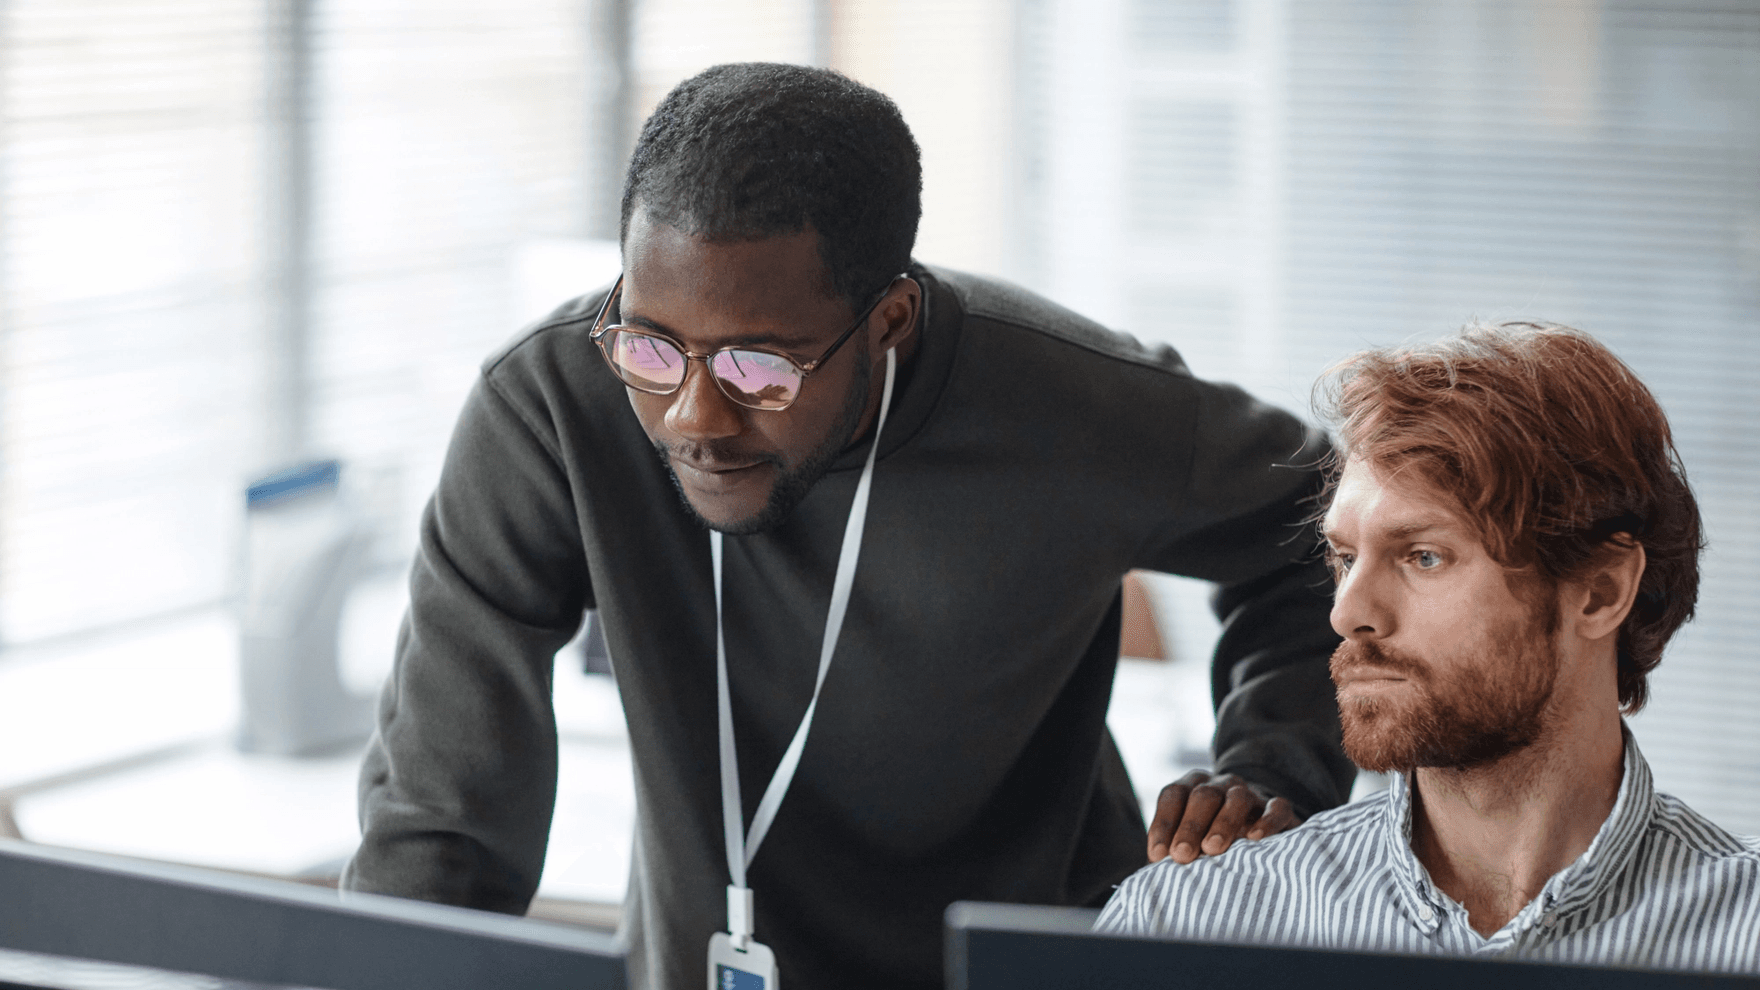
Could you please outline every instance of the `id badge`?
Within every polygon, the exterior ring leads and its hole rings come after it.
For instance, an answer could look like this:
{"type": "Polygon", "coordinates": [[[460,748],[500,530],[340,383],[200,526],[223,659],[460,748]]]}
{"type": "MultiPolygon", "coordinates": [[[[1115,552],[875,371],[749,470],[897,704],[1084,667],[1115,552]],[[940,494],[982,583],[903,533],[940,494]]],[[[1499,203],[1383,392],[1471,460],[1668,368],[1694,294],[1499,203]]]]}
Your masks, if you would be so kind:
{"type": "Polygon", "coordinates": [[[748,938],[746,948],[742,950],[734,946],[731,936],[725,932],[717,932],[711,937],[708,953],[708,990],[780,990],[773,953],[768,947],[748,938]]]}

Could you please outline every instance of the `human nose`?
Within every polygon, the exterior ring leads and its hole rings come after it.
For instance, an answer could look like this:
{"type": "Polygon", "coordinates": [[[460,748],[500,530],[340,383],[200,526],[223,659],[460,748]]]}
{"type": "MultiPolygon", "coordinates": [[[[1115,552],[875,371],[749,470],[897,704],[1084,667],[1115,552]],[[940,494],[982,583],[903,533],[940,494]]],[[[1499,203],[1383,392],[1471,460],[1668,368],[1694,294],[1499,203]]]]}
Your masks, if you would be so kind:
{"type": "Polygon", "coordinates": [[[665,426],[675,435],[695,443],[736,435],[743,427],[741,413],[716,385],[705,363],[687,358],[683,380],[664,417],[665,426]]]}
{"type": "Polygon", "coordinates": [[[1338,578],[1330,620],[1332,627],[1341,637],[1354,640],[1383,638],[1392,632],[1392,612],[1386,600],[1387,589],[1382,586],[1381,576],[1371,564],[1359,562],[1338,578]]]}

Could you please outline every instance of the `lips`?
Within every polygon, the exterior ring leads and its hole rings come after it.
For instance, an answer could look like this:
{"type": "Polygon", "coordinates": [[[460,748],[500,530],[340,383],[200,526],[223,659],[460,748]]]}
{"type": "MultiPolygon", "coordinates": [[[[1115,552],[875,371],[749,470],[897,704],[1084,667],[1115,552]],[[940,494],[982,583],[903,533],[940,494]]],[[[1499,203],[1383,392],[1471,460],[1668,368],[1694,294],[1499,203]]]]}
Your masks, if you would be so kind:
{"type": "Polygon", "coordinates": [[[693,471],[704,474],[717,474],[747,469],[761,464],[763,460],[731,461],[716,460],[700,461],[674,455],[669,456],[674,465],[688,468],[693,471]]]}
{"type": "Polygon", "coordinates": [[[1409,679],[1406,674],[1384,668],[1368,666],[1353,666],[1333,672],[1334,679],[1338,684],[1384,681],[1403,681],[1409,679]]]}
{"type": "Polygon", "coordinates": [[[1368,668],[1353,668],[1333,673],[1333,680],[1341,698],[1347,693],[1354,694],[1370,693],[1375,694],[1380,692],[1398,690],[1399,686],[1408,682],[1408,677],[1384,669],[1368,668]]]}
{"type": "Polygon", "coordinates": [[[1334,682],[1340,688],[1351,685],[1387,684],[1426,678],[1426,666],[1416,658],[1373,641],[1346,640],[1339,645],[1330,660],[1329,671],[1334,682]]]}
{"type": "Polygon", "coordinates": [[[729,489],[743,482],[769,462],[763,460],[741,461],[696,461],[671,455],[669,459],[675,474],[681,482],[701,490],[720,491],[729,489]]]}

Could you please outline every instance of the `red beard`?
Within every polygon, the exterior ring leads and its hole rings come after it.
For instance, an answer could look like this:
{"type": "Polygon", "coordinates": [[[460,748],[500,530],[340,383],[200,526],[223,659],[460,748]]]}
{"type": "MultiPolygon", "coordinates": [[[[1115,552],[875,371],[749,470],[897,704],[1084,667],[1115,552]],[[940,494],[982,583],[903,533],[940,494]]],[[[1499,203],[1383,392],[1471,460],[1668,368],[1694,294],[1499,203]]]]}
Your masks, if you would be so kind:
{"type": "Polygon", "coordinates": [[[1330,666],[1335,683],[1353,667],[1370,666],[1390,671],[1408,679],[1398,697],[1339,697],[1345,753],[1365,770],[1409,772],[1418,767],[1465,769],[1492,763],[1533,744],[1542,732],[1543,716],[1552,695],[1560,664],[1555,634],[1544,612],[1505,627],[1461,650],[1442,666],[1368,642],[1344,641],[1333,654],[1330,666]]]}

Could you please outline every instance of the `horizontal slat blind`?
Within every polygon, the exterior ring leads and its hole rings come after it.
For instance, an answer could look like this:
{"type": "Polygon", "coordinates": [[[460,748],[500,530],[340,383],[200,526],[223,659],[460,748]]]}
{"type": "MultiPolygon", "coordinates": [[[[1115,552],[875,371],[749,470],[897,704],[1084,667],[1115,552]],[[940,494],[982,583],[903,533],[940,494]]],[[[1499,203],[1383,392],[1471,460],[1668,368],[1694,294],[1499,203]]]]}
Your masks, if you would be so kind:
{"type": "Polygon", "coordinates": [[[683,80],[713,65],[729,62],[763,61],[811,64],[821,59],[818,16],[822,9],[834,6],[824,0],[749,0],[735,5],[720,0],[641,0],[634,4],[632,51],[635,119],[638,128],[668,91],[683,80]]]}
{"type": "Polygon", "coordinates": [[[263,325],[261,282],[262,3],[233,0],[165,0],[147,6],[118,0],[13,0],[0,6],[0,321],[5,333],[0,378],[0,640],[18,644],[219,599],[228,587],[243,468],[256,429],[251,404],[263,325]]]}
{"type": "Polygon", "coordinates": [[[1760,5],[1734,0],[1426,0],[1047,0],[1024,7],[1028,39],[1054,23],[1081,45],[1023,48],[1024,92],[1043,122],[1022,132],[1051,163],[1045,184],[1050,222],[1037,237],[1043,287],[1074,307],[1147,338],[1174,343],[1199,375],[1242,382],[1269,401],[1304,412],[1313,380],[1331,363],[1358,349],[1444,334],[1472,319],[1543,318],[1579,326],[1603,338],[1651,384],[1668,410],[1709,526],[1699,618],[1678,637],[1653,681],[1653,704],[1634,723],[1662,784],[1729,828],[1760,833],[1760,668],[1750,657],[1760,633],[1760,452],[1744,416],[1760,393],[1760,5]],[[1056,97],[1073,89],[1091,97],[1078,106],[1056,97]],[[1081,154],[1055,153],[1079,134],[1081,154]]]}
{"type": "Polygon", "coordinates": [[[588,4],[571,0],[519,0],[509,3],[349,0],[318,5],[314,40],[315,264],[313,431],[320,449],[343,456],[382,527],[381,560],[398,561],[412,549],[418,511],[434,487],[447,438],[480,362],[514,331],[513,255],[523,241],[582,233],[589,143],[588,4]]]}
{"type": "Polygon", "coordinates": [[[1355,348],[1436,334],[1470,319],[1546,318],[1590,330],[1614,348],[1656,391],[1668,412],[1709,527],[1699,617],[1677,638],[1653,680],[1653,703],[1634,724],[1662,785],[1725,826],[1760,833],[1760,666],[1752,658],[1760,621],[1760,462],[1748,415],[1760,388],[1760,8],[1744,3],[1542,3],[1465,0],[1420,4],[1313,0],[1288,6],[1286,340],[1291,366],[1315,370],[1355,348]]]}
{"type": "MultiPolygon", "coordinates": [[[[14,0],[0,7],[0,319],[5,326],[0,401],[0,641],[18,644],[223,600],[231,593],[244,481],[267,465],[268,305],[269,184],[298,176],[270,162],[268,65],[274,4],[228,0],[168,0],[148,6],[112,0],[14,0]]],[[[582,231],[589,99],[587,3],[532,0],[496,4],[342,0],[313,5],[314,322],[307,335],[312,453],[342,456],[380,519],[383,560],[406,554],[458,407],[480,360],[514,331],[511,267],[520,243],[582,231]]]]}

